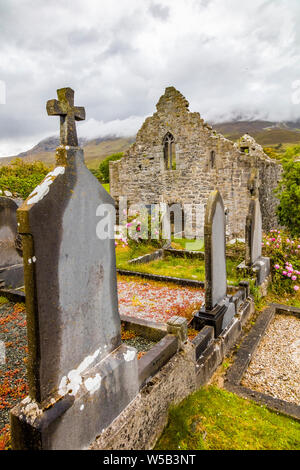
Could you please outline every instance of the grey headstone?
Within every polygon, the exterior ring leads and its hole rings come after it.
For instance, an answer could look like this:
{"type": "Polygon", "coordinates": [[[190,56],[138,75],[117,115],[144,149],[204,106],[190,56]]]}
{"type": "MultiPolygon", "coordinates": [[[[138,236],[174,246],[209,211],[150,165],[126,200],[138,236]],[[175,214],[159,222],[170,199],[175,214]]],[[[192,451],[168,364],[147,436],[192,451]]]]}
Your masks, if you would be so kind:
{"type": "Polygon", "coordinates": [[[206,279],[205,294],[205,304],[206,310],[211,310],[226,297],[227,289],[226,264],[226,243],[225,226],[226,224],[223,201],[219,191],[215,191],[210,194],[208,199],[205,216],[204,236],[205,246],[205,275],[206,279]]]}
{"type": "MultiPolygon", "coordinates": [[[[19,230],[23,237],[23,246],[29,355],[28,362],[29,397],[11,411],[13,448],[72,449],[84,448],[107,426],[138,393],[138,375],[136,351],[121,344],[121,325],[118,306],[115,249],[114,238],[99,239],[95,230],[100,220],[96,210],[107,204],[112,208],[114,204],[112,199],[84,164],[83,150],[75,146],[61,145],[57,150],[57,166],[30,195],[18,211],[19,230]]],[[[69,135],[73,143],[76,129],[71,120],[75,118],[71,107],[68,111],[68,124],[71,134],[63,133],[64,139],[69,135]]]]}
{"type": "Polygon", "coordinates": [[[22,263],[22,256],[21,252],[17,248],[17,243],[16,243],[18,235],[17,226],[17,219],[16,212],[18,208],[18,204],[12,199],[8,197],[0,197],[0,268],[14,265],[22,263]]]}
{"type": "Polygon", "coordinates": [[[262,219],[260,205],[258,198],[254,198],[250,201],[248,213],[246,220],[245,238],[246,240],[246,263],[248,266],[252,265],[261,257],[262,253],[262,219]]]}
{"type": "Polygon", "coordinates": [[[9,197],[0,197],[0,279],[4,281],[5,287],[9,287],[16,288],[24,285],[24,274],[22,252],[22,240],[17,231],[17,219],[16,212],[22,200],[18,199],[13,199],[9,197]]]}

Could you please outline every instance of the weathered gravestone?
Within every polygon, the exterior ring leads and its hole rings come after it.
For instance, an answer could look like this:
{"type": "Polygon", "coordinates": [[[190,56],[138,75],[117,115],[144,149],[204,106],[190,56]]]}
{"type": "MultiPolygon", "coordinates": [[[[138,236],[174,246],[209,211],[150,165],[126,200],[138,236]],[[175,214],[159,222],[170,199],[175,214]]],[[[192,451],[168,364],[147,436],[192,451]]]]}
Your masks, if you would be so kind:
{"type": "Polygon", "coordinates": [[[248,214],[246,219],[245,236],[246,251],[245,262],[246,266],[251,268],[256,274],[257,280],[257,284],[261,285],[270,273],[270,259],[262,256],[262,218],[259,199],[255,197],[250,200],[248,214]]]}
{"type": "Polygon", "coordinates": [[[0,279],[4,280],[6,287],[19,287],[24,285],[24,275],[22,253],[21,239],[17,231],[17,219],[16,212],[20,204],[21,200],[15,200],[9,197],[0,196],[0,279]]]}
{"type": "Polygon", "coordinates": [[[48,114],[61,114],[61,140],[63,144],[57,149],[57,166],[32,193],[18,211],[19,229],[23,236],[27,319],[29,350],[28,368],[29,396],[11,411],[12,444],[14,449],[85,449],[138,394],[138,376],[136,350],[121,344],[120,321],[118,306],[115,251],[114,239],[99,239],[95,231],[100,218],[96,216],[97,209],[105,204],[114,205],[114,201],[85,166],[83,150],[77,147],[77,139],[74,119],[84,119],[84,108],[74,108],[74,91],[68,88],[58,90],[59,102],[48,102],[48,114]]]}
{"type": "Polygon", "coordinates": [[[228,325],[235,313],[235,307],[227,295],[226,256],[226,237],[225,233],[226,225],[226,220],[223,201],[219,191],[214,191],[209,196],[206,208],[204,230],[205,254],[205,304],[195,316],[194,319],[195,324],[200,328],[205,324],[212,325],[215,327],[215,334],[219,335],[222,330],[228,325]]]}

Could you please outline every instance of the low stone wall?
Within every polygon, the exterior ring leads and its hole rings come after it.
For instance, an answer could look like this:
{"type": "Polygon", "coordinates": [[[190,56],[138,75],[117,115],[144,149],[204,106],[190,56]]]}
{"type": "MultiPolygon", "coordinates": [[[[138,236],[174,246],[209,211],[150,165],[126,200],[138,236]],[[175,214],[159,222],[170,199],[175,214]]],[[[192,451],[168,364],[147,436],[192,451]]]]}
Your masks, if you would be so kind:
{"type": "Polygon", "coordinates": [[[194,259],[192,258],[200,259],[204,260],[205,253],[200,251],[181,250],[177,249],[169,248],[164,250],[165,253],[170,254],[175,257],[185,258],[189,258],[194,259]]]}
{"type": "Polygon", "coordinates": [[[128,262],[130,264],[141,264],[150,262],[158,259],[162,259],[164,255],[164,252],[163,248],[152,253],[141,256],[133,259],[128,262]]]}

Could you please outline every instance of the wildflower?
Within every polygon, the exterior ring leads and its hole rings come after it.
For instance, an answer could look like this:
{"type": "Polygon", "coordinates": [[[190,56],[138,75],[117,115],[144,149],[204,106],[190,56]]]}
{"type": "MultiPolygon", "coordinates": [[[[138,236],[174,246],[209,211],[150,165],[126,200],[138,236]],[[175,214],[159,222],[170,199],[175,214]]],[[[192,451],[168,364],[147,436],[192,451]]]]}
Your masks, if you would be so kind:
{"type": "Polygon", "coordinates": [[[280,269],[280,267],[277,263],[274,267],[276,269],[280,269]]]}
{"type": "Polygon", "coordinates": [[[292,288],[296,291],[298,291],[299,290],[299,286],[296,285],[292,288]]]}
{"type": "Polygon", "coordinates": [[[284,271],[283,270],[282,275],[286,276],[288,274],[286,273],[288,272],[284,271]]]}
{"type": "Polygon", "coordinates": [[[296,281],[297,280],[297,276],[294,275],[290,278],[294,281],[296,281]]]}

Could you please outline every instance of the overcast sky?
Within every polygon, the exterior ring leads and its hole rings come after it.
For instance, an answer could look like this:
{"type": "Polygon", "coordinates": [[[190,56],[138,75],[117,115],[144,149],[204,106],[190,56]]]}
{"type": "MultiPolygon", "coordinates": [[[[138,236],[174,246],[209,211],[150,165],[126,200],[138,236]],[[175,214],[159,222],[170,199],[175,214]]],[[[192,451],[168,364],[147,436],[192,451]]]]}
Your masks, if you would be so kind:
{"type": "Polygon", "coordinates": [[[0,156],[11,155],[30,148],[42,138],[58,133],[59,118],[47,116],[45,108],[47,99],[56,98],[56,89],[69,86],[76,90],[75,103],[86,108],[87,121],[78,125],[79,135],[91,138],[109,134],[134,135],[146,116],[153,114],[157,101],[167,86],[176,86],[188,100],[192,111],[199,111],[205,120],[214,121],[229,120],[235,117],[281,120],[300,118],[300,104],[293,104],[294,87],[300,87],[300,0],[18,0],[0,0],[0,103],[4,82],[6,86],[6,104],[0,104],[0,156]]]}

